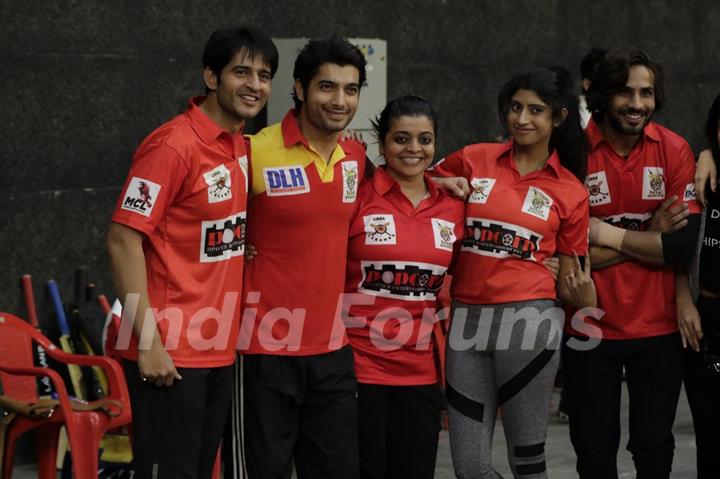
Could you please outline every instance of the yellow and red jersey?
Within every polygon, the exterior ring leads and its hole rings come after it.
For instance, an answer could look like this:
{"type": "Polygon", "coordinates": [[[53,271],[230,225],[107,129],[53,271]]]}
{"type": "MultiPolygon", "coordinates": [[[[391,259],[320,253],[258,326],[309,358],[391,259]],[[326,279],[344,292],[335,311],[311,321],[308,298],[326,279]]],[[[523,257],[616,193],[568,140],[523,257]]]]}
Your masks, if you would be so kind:
{"type": "Polygon", "coordinates": [[[556,299],[556,283],[550,271],[543,265],[543,261],[557,252],[571,256],[575,250],[581,256],[588,250],[588,195],[579,180],[568,170],[561,165],[556,152],[552,154],[543,169],[521,176],[513,160],[513,142],[502,144],[476,144],[467,146],[443,159],[433,169],[433,174],[440,176],[463,176],[470,182],[471,191],[467,201],[464,239],[453,273],[452,296],[465,304],[493,304],[540,299],[556,299]]]}
{"type": "MultiPolygon", "coordinates": [[[[157,327],[172,359],[177,367],[216,367],[231,364],[234,360],[239,327],[245,236],[247,193],[247,160],[245,143],[241,132],[230,134],[213,122],[199,107],[204,99],[200,97],[191,100],[189,109],[152,132],[136,150],[128,176],[111,220],[144,233],[143,249],[146,263],[148,293],[151,306],[156,310],[157,327]]],[[[117,353],[124,358],[137,359],[137,339],[134,334],[128,348],[117,353]]]]}
{"type": "Polygon", "coordinates": [[[248,241],[257,247],[258,256],[246,265],[244,297],[246,301],[240,349],[245,354],[310,355],[323,354],[347,344],[342,321],[336,315],[344,284],[348,226],[357,196],[358,185],[365,172],[365,150],[355,141],[343,142],[337,145],[328,162],[311,146],[303,135],[296,120],[295,112],[291,110],[281,123],[267,127],[250,139],[251,162],[251,184],[248,211],[248,241]]]}
{"type": "MultiPolygon", "coordinates": [[[[655,123],[648,123],[639,142],[625,158],[616,153],[592,119],[585,130],[592,150],[589,155],[586,185],[589,192],[590,214],[618,227],[633,230],[644,230],[653,213],[665,199],[675,195],[682,201],[687,202],[691,213],[700,213],[700,207],[695,198],[694,179],[695,164],[692,152],[686,141],[678,135],[655,123]]],[[[605,339],[627,339],[657,336],[677,331],[674,280],[674,269],[672,265],[650,265],[632,259],[592,273],[598,294],[598,306],[606,315],[594,324],[600,328],[605,339]]],[[[566,322],[566,332],[575,333],[566,322]]]]}
{"type": "Polygon", "coordinates": [[[446,279],[446,272],[452,260],[455,243],[463,237],[464,203],[451,197],[436,187],[427,176],[425,181],[430,195],[414,207],[401,191],[399,184],[382,168],[378,168],[372,179],[364,182],[360,187],[357,206],[351,219],[345,292],[360,294],[352,302],[347,333],[354,352],[356,375],[361,383],[393,385],[423,385],[437,382],[432,334],[439,293],[446,279]]]}

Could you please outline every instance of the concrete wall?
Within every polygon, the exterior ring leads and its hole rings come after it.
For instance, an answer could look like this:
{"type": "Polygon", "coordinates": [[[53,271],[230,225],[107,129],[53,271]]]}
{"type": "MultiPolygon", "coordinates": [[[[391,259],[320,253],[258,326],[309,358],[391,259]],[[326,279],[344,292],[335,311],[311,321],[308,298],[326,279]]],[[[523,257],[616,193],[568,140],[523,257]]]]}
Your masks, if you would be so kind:
{"type": "Polygon", "coordinates": [[[0,266],[0,310],[16,311],[18,277],[31,272],[38,282],[53,277],[60,280],[61,289],[69,294],[73,268],[83,264],[94,270],[101,290],[111,291],[103,239],[112,209],[136,146],[154,127],[182,110],[188,97],[202,91],[200,58],[204,43],[212,29],[234,23],[253,23],[276,37],[322,36],[334,32],[347,36],[384,38],[388,43],[388,99],[409,92],[431,98],[439,113],[441,124],[438,153],[445,153],[472,142],[489,139],[499,131],[494,106],[499,87],[512,73],[534,64],[562,64],[576,72],[582,55],[592,46],[636,45],[647,48],[665,65],[668,75],[668,106],[657,119],[687,137],[695,149],[702,146],[702,124],[712,98],[720,91],[720,4],[715,0],[680,2],[669,0],[624,1],[414,0],[334,2],[320,1],[103,1],[97,0],[32,2],[0,1],[0,104],[3,112],[0,130],[0,266]]]}

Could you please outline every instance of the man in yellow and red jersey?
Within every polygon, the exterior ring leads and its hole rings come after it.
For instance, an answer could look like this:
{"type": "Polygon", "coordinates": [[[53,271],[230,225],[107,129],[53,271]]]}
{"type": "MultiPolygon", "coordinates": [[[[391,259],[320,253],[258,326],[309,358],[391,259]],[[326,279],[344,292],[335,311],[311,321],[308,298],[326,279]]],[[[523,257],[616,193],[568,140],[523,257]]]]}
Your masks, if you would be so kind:
{"type": "Polygon", "coordinates": [[[623,367],[626,374],[630,401],[629,450],[632,454],[638,477],[669,478],[674,446],[672,428],[682,380],[682,345],[676,321],[674,265],[684,262],[694,251],[698,232],[700,208],[695,198],[693,155],[686,141],[671,131],[651,121],[651,117],[665,102],[663,70],[646,52],[640,50],[614,51],[599,63],[587,95],[588,108],[593,112],[586,131],[590,147],[586,184],[590,196],[592,276],[597,289],[598,307],[606,313],[599,321],[587,320],[578,328],[568,325],[563,357],[570,410],[570,435],[578,458],[577,469],[581,478],[617,477],[616,457],[620,438],[620,402],[623,367]],[[676,203],[671,211],[690,214],[672,231],[662,231],[653,220],[657,211],[666,208],[668,202],[676,203]],[[598,346],[588,349],[577,338],[594,336],[598,346]]]}
{"type": "Polygon", "coordinates": [[[343,294],[349,221],[356,200],[358,184],[365,172],[365,150],[355,141],[342,142],[339,137],[356,113],[361,87],[365,80],[365,58],[357,48],[339,37],[310,41],[298,55],[294,70],[294,107],[279,124],[269,126],[250,139],[251,178],[248,209],[248,242],[257,248],[257,257],[245,267],[244,312],[239,348],[243,356],[244,463],[251,478],[291,478],[293,460],[299,478],[339,477],[352,478],[358,475],[356,388],[352,354],[342,324],[335,321],[339,298],[343,294]]]}
{"type": "Polygon", "coordinates": [[[123,358],[133,409],[133,453],[136,478],[209,478],[229,411],[238,333],[244,257],[248,174],[246,147],[242,132],[246,119],[256,116],[269,98],[271,79],[277,69],[278,53],[271,39],[262,32],[249,26],[215,31],[206,44],[203,56],[203,76],[208,96],[191,98],[188,110],[158,128],[144,140],[135,153],[125,186],[116,206],[107,238],[116,289],[125,306],[117,351],[123,358]]]}

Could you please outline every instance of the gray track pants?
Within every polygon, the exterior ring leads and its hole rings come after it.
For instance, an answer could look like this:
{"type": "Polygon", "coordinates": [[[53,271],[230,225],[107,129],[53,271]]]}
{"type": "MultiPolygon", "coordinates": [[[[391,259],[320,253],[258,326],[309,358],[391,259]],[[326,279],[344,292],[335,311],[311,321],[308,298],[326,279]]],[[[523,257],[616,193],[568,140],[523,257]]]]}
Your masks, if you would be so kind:
{"type": "Polygon", "coordinates": [[[552,389],[558,365],[563,313],[550,299],[484,306],[453,302],[453,319],[448,337],[446,368],[451,450],[456,476],[461,479],[500,478],[491,463],[492,438],[497,410],[501,409],[508,450],[508,458],[514,477],[525,479],[547,477],[544,450],[552,389]]]}

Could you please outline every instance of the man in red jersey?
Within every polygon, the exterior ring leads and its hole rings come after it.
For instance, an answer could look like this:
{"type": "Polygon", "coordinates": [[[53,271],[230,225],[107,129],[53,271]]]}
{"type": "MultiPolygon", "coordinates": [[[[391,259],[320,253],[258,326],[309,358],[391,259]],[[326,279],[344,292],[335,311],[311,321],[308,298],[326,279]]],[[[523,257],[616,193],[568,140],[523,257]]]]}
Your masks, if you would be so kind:
{"type": "Polygon", "coordinates": [[[343,292],[349,221],[365,169],[365,150],[355,141],[342,142],[340,136],[357,111],[361,86],[365,80],[365,58],[357,48],[338,36],[308,42],[295,61],[294,107],[280,123],[266,128],[250,139],[251,179],[248,209],[248,242],[257,248],[258,255],[245,269],[244,315],[239,346],[242,354],[244,426],[233,424],[235,435],[232,442],[238,444],[240,427],[244,427],[245,466],[251,478],[290,478],[294,461],[298,478],[354,478],[358,473],[356,384],[352,354],[341,324],[334,322],[339,298],[343,292]]]}
{"type": "Polygon", "coordinates": [[[271,79],[277,69],[278,53],[271,39],[256,28],[242,27],[215,31],[206,44],[203,56],[203,76],[208,96],[191,98],[189,110],[159,127],[144,140],[135,153],[128,178],[113,215],[107,239],[116,287],[124,305],[122,330],[135,333],[117,348],[123,358],[133,408],[133,456],[137,478],[209,478],[230,406],[239,322],[239,297],[242,287],[248,176],[245,143],[241,133],[246,119],[254,117],[264,106],[270,93],[271,79]]]}
{"type": "Polygon", "coordinates": [[[686,140],[650,120],[665,103],[663,70],[647,53],[639,50],[613,52],[600,62],[587,95],[587,102],[593,116],[586,129],[590,148],[586,184],[590,195],[592,276],[597,288],[598,307],[606,313],[598,322],[584,323],[583,330],[566,327],[568,338],[563,353],[570,412],[570,435],[577,457],[577,469],[581,478],[617,478],[616,458],[620,437],[620,399],[623,367],[626,373],[630,401],[630,438],[627,447],[632,454],[638,477],[668,478],[671,470],[674,445],[672,429],[682,378],[682,346],[676,322],[674,295],[674,265],[684,261],[693,253],[699,224],[699,206],[696,201],[693,182],[694,166],[693,156],[686,140]],[[671,232],[657,223],[658,211],[664,211],[670,203],[675,204],[669,211],[684,217],[671,232]],[[587,335],[600,338],[596,348],[577,348],[579,338],[587,335]]]}

